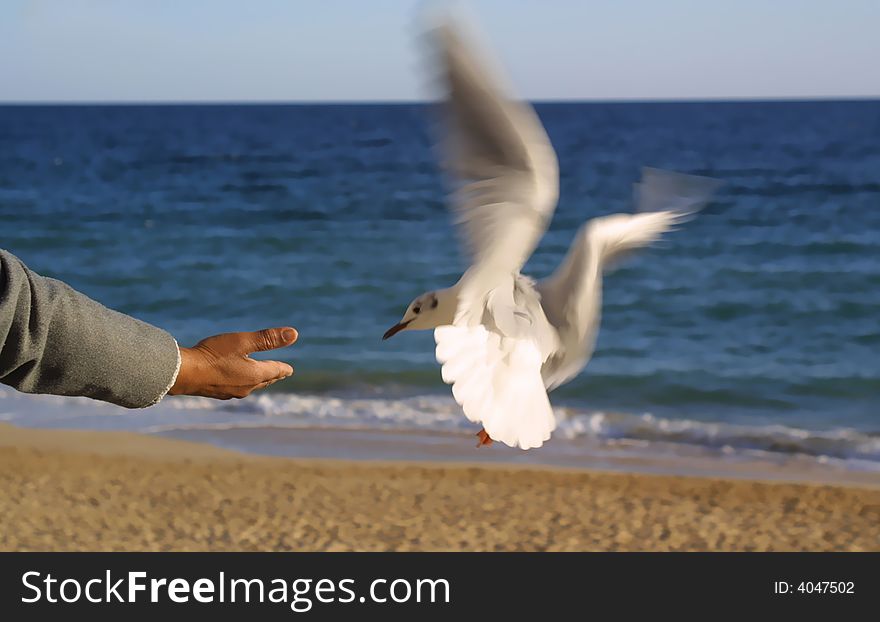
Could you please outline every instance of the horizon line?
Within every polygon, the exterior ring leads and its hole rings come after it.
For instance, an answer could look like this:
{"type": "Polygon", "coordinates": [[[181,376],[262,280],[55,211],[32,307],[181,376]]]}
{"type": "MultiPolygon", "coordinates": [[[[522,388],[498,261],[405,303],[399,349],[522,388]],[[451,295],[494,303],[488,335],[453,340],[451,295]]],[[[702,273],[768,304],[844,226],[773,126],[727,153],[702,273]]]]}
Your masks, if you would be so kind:
{"type": "MultiPolygon", "coordinates": [[[[317,99],[311,100],[253,99],[208,100],[190,99],[174,100],[170,99],[118,100],[0,100],[0,106],[153,106],[187,106],[191,105],[208,106],[212,105],[221,106],[238,105],[255,106],[362,105],[421,105],[434,103],[438,100],[391,98],[387,99],[317,99]]],[[[798,103],[821,102],[865,102],[880,101],[880,95],[852,96],[781,96],[761,97],[743,96],[721,97],[669,98],[538,98],[525,100],[532,104],[660,104],[685,103],[798,103]]]]}

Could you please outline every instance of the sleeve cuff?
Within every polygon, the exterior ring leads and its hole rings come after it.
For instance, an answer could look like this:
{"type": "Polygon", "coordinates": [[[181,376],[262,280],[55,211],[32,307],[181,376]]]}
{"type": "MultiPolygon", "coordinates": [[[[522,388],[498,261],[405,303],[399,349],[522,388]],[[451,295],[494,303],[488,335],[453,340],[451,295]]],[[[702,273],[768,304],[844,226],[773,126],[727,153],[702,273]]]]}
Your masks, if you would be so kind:
{"type": "Polygon", "coordinates": [[[174,385],[179,374],[182,361],[179,345],[177,341],[173,339],[177,354],[177,359],[175,369],[171,377],[169,382],[162,392],[151,402],[147,406],[153,406],[160,402],[168,393],[174,385]]]}

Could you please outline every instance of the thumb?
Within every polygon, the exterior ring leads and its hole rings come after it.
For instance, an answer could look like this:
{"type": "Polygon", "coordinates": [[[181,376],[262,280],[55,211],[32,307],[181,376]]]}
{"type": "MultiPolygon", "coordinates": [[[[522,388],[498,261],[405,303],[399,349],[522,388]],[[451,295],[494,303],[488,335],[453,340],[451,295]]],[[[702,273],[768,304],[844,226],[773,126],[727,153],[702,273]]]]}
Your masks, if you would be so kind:
{"type": "Polygon", "coordinates": [[[297,340],[298,336],[296,329],[289,327],[264,329],[260,331],[241,333],[242,343],[247,353],[272,350],[288,346],[292,344],[297,340]]]}

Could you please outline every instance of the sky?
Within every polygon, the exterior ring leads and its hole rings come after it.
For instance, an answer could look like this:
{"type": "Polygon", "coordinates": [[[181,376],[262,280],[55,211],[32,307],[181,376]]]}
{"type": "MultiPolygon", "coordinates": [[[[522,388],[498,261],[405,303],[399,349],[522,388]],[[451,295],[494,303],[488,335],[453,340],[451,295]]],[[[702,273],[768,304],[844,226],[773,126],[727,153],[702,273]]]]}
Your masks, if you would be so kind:
{"type": "MultiPolygon", "coordinates": [[[[419,21],[425,1],[411,0],[0,0],[0,101],[388,101],[421,99],[425,96],[419,21]]],[[[454,4],[465,6],[520,97],[537,100],[613,100],[852,97],[880,97],[880,0],[462,0],[454,4]]]]}

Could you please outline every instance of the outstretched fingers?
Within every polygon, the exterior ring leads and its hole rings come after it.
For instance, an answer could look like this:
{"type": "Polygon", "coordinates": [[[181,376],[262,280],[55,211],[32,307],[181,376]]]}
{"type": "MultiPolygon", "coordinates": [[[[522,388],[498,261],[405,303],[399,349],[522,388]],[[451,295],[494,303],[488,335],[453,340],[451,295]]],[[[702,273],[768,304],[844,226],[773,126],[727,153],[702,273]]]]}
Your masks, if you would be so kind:
{"type": "Polygon", "coordinates": [[[292,366],[286,363],[278,361],[255,361],[256,379],[256,384],[272,381],[272,382],[286,378],[290,376],[294,373],[292,366]]]}
{"type": "Polygon", "coordinates": [[[264,361],[252,359],[249,355],[255,352],[271,350],[291,345],[298,339],[297,331],[291,327],[280,327],[253,332],[227,333],[206,338],[192,348],[180,348],[181,362],[179,373],[170,393],[174,395],[186,394],[206,396],[220,399],[243,398],[255,391],[292,375],[294,371],[290,364],[273,360],[264,361]]]}

